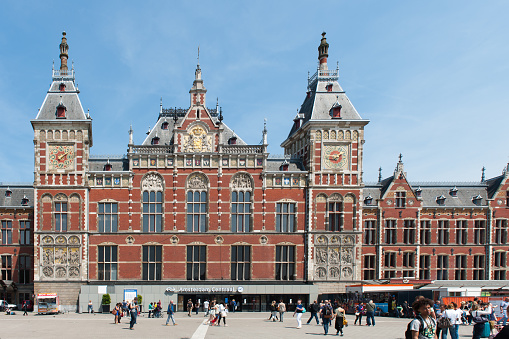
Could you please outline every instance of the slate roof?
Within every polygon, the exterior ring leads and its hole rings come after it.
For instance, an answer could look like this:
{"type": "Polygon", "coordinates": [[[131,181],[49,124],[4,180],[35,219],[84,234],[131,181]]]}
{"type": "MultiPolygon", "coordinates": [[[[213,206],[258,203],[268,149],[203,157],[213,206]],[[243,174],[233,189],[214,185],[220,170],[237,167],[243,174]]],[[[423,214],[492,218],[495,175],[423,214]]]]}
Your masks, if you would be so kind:
{"type": "Polygon", "coordinates": [[[0,207],[33,207],[34,205],[33,201],[34,197],[34,191],[32,183],[14,184],[0,183],[0,207]],[[27,205],[22,205],[22,199],[26,197],[28,201],[27,205]],[[11,192],[11,196],[7,198],[6,193],[9,189],[11,192]]]}
{"type": "Polygon", "coordinates": [[[57,106],[61,103],[66,107],[66,120],[88,120],[80,101],[78,94],[79,92],[75,86],[74,82],[74,78],[62,80],[56,77],[53,77],[53,81],[40,109],[35,119],[36,120],[61,120],[56,117],[57,106]],[[59,87],[62,82],[65,86],[65,91],[60,91],[59,87]]]}
{"type": "Polygon", "coordinates": [[[112,165],[111,171],[129,171],[129,163],[127,157],[123,156],[111,156],[95,155],[90,157],[89,162],[89,172],[98,172],[105,171],[105,167],[108,162],[112,165]]]}
{"type": "Polygon", "coordinates": [[[506,176],[507,175],[503,174],[501,175],[487,180],[486,183],[488,186],[488,197],[491,199],[497,192],[506,176]]]}
{"type": "Polygon", "coordinates": [[[267,159],[267,165],[265,170],[268,172],[287,172],[287,171],[281,171],[281,167],[285,162],[286,161],[287,162],[289,166],[288,168],[288,172],[303,172],[307,172],[304,167],[301,159],[286,159],[282,158],[278,159],[276,158],[270,159],[271,158],[267,159]]]}

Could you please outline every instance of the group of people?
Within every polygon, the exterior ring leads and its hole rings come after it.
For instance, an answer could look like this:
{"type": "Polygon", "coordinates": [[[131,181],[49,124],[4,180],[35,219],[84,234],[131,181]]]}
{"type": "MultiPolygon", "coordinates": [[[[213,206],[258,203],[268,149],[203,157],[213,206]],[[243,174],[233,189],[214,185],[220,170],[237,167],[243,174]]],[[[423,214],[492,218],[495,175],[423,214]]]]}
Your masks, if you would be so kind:
{"type": "Polygon", "coordinates": [[[226,303],[225,302],[221,303],[217,303],[216,300],[212,300],[210,303],[208,311],[205,315],[206,317],[208,312],[209,320],[208,318],[207,323],[211,326],[220,326],[221,318],[223,321],[223,325],[225,326],[229,326],[226,324],[226,320],[229,310],[226,303]]]}
{"type": "Polygon", "coordinates": [[[446,305],[442,304],[438,305],[428,298],[422,297],[418,297],[412,305],[412,308],[415,315],[413,320],[408,325],[406,335],[407,338],[418,339],[447,339],[448,333],[452,339],[459,339],[459,325],[464,324],[474,324],[473,328],[472,339],[476,339],[485,338],[489,336],[497,339],[505,339],[509,338],[509,326],[505,326],[508,316],[509,297],[505,299],[499,307],[503,313],[503,317],[497,322],[494,312],[497,306],[477,300],[467,303],[463,303],[459,306],[453,302],[446,305]],[[495,337],[493,331],[497,328],[498,332],[495,337]],[[503,325],[498,326],[502,321],[503,325]]]}
{"type": "Polygon", "coordinates": [[[281,299],[279,303],[278,302],[277,304],[275,300],[273,300],[269,308],[270,310],[270,315],[268,319],[269,321],[272,320],[273,322],[278,321],[283,322],[283,318],[284,314],[286,311],[286,304],[281,299]]]}
{"type": "Polygon", "coordinates": [[[117,303],[114,308],[111,312],[114,316],[114,324],[121,323],[121,318],[127,315],[131,316],[129,329],[134,331],[134,324],[136,324],[139,308],[137,298],[134,298],[134,300],[129,302],[124,301],[121,303],[117,303]]]}
{"type": "Polygon", "coordinates": [[[154,317],[152,318],[157,318],[161,317],[161,315],[162,305],[160,299],[157,303],[155,302],[151,302],[148,307],[148,316],[149,318],[154,317]]]}

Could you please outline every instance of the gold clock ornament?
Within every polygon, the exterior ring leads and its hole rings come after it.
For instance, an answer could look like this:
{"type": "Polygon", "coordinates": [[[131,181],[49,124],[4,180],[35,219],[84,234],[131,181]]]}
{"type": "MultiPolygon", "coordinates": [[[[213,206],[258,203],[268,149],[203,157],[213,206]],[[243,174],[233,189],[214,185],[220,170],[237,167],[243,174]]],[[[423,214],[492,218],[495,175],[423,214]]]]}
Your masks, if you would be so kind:
{"type": "Polygon", "coordinates": [[[69,169],[73,168],[74,164],[74,146],[70,145],[50,145],[49,148],[49,162],[50,168],[55,169],[69,169]]]}
{"type": "Polygon", "coordinates": [[[327,145],[329,146],[324,146],[324,150],[323,157],[324,167],[327,169],[339,170],[340,169],[347,169],[349,164],[348,146],[331,145],[327,145]]]}

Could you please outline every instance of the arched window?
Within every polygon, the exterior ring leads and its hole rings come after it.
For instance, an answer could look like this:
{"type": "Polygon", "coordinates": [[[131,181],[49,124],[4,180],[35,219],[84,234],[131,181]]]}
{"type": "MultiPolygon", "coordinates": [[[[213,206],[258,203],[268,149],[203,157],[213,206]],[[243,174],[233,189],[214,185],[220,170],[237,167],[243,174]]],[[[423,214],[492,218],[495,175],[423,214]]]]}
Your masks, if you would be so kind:
{"type": "Polygon", "coordinates": [[[66,232],[68,227],[67,228],[68,222],[68,206],[67,197],[63,194],[59,194],[55,196],[54,209],[54,221],[55,223],[54,230],[58,232],[66,232]]]}
{"type": "Polygon", "coordinates": [[[206,232],[208,228],[207,209],[208,196],[207,187],[207,178],[202,174],[196,173],[189,176],[187,182],[187,224],[186,228],[187,232],[206,232]]]}
{"type": "Polygon", "coordinates": [[[342,196],[338,194],[334,194],[329,198],[328,207],[328,226],[327,231],[339,231],[343,229],[343,224],[344,220],[343,213],[344,209],[342,196]]]}
{"type": "Polygon", "coordinates": [[[251,206],[252,202],[252,191],[253,185],[252,178],[246,173],[239,173],[232,178],[231,183],[232,194],[231,197],[231,228],[232,232],[250,232],[252,223],[252,210],[251,206]]]}
{"type": "Polygon", "coordinates": [[[150,173],[142,180],[142,212],[143,232],[162,232],[163,198],[163,180],[157,173],[150,173]]]}

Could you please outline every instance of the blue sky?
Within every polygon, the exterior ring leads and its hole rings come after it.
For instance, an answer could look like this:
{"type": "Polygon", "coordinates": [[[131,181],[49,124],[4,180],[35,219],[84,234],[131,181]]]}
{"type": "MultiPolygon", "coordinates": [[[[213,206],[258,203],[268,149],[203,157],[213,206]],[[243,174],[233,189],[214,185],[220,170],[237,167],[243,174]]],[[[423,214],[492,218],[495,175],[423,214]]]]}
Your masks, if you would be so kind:
{"type": "Polygon", "coordinates": [[[362,117],[371,121],[365,131],[364,181],[376,181],[380,165],[385,178],[393,172],[400,152],[410,181],[478,181],[485,165],[487,178],[499,175],[509,160],[507,137],[509,90],[509,2],[503,1],[400,1],[180,1],[93,1],[79,2],[6,0],[0,6],[0,182],[31,182],[33,178],[33,132],[30,122],[36,115],[50,84],[52,61],[58,66],[59,46],[62,30],[67,32],[70,59],[74,61],[82,105],[93,117],[94,154],[125,154],[127,146],[129,124],[133,125],[135,143],[141,143],[148,128],[156,122],[161,96],[165,107],[188,107],[198,47],[209,107],[214,107],[217,96],[228,125],[249,144],[259,144],[264,118],[268,119],[270,153],[283,154],[279,146],[290,130],[293,117],[304,99],[308,72],[315,73],[317,64],[317,49],[322,31],[326,31],[329,44],[329,65],[339,61],[340,83],[362,117]]]}

